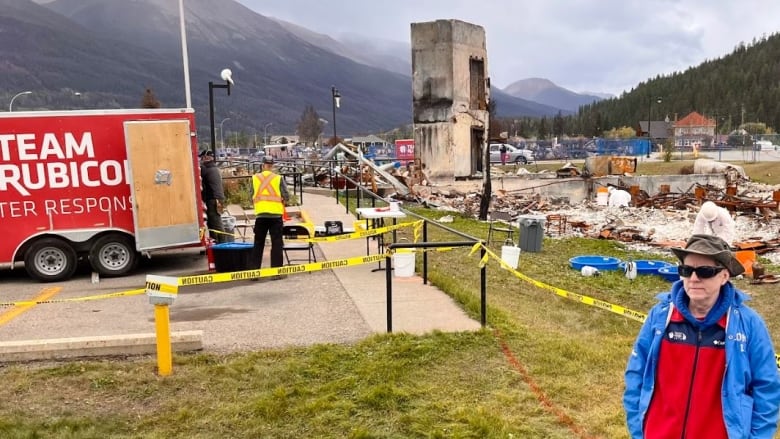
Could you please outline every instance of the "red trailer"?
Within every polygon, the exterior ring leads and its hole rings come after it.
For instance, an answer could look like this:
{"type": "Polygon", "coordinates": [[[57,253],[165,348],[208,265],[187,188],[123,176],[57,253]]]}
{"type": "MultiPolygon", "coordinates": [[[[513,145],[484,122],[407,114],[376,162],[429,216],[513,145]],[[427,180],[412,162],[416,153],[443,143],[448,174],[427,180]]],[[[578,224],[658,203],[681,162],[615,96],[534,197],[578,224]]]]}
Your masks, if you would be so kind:
{"type": "Polygon", "coordinates": [[[203,245],[201,230],[203,224],[194,112],[190,109],[140,109],[136,110],[112,110],[21,112],[0,113],[0,220],[3,226],[3,238],[0,242],[0,267],[15,268],[22,261],[29,276],[44,282],[64,281],[74,274],[79,260],[86,258],[94,271],[105,276],[122,276],[133,270],[141,254],[160,249],[203,245]]]}

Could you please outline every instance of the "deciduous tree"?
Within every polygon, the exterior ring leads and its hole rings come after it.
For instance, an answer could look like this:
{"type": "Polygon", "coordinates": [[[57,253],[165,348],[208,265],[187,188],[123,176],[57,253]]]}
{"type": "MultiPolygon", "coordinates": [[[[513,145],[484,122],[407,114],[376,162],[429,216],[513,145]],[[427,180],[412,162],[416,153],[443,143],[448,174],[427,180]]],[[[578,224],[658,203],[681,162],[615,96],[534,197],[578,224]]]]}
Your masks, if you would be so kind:
{"type": "Polygon", "coordinates": [[[304,110],[300,118],[297,126],[297,130],[299,137],[299,141],[304,144],[311,145],[316,142],[323,130],[324,124],[320,121],[320,117],[312,105],[307,105],[304,110]]]}

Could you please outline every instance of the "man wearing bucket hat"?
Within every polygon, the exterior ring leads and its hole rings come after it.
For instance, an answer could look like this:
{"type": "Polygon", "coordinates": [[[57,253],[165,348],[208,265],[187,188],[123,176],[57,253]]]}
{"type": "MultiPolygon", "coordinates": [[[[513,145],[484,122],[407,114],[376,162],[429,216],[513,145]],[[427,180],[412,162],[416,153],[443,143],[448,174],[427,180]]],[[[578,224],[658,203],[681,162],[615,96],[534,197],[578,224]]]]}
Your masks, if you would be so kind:
{"type": "Polygon", "coordinates": [[[681,279],[673,284],[670,292],[659,295],[661,302],[651,309],[638,335],[626,369],[623,402],[626,413],[628,429],[632,438],[772,438],[776,430],[780,405],[780,380],[771,338],[763,319],[744,303],[749,298],[731,283],[730,279],[745,271],[724,240],[712,235],[695,234],[688,240],[685,247],[671,249],[681,262],[678,269],[681,279]]]}
{"type": "Polygon", "coordinates": [[[729,212],[725,208],[717,206],[713,201],[705,201],[702,205],[694,223],[693,230],[693,234],[712,234],[719,237],[730,244],[733,242],[735,234],[735,223],[729,212]]]}

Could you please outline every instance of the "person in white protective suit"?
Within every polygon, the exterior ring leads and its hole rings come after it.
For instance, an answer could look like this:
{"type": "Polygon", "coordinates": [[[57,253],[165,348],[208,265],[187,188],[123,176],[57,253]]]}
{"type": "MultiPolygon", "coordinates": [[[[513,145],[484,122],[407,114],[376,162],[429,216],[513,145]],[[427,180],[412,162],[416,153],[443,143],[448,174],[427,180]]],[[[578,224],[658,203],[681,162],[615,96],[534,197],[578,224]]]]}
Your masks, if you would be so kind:
{"type": "Polygon", "coordinates": [[[611,187],[609,188],[608,206],[615,207],[629,207],[631,200],[631,196],[629,192],[611,187]]]}
{"type": "Polygon", "coordinates": [[[727,209],[718,206],[711,201],[705,201],[702,205],[694,223],[692,234],[706,234],[718,236],[730,245],[732,244],[735,236],[735,222],[727,209]]]}

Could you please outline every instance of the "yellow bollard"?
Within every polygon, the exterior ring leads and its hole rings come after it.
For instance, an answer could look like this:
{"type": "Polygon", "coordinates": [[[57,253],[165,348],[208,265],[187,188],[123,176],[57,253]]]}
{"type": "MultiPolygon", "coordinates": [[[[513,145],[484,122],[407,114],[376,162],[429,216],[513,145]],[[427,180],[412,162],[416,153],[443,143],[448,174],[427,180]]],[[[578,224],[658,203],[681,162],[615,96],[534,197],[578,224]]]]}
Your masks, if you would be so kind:
{"type": "Polygon", "coordinates": [[[170,326],[169,307],[173,302],[178,292],[178,282],[176,278],[164,276],[152,275],[147,275],[146,280],[146,293],[150,301],[155,307],[155,317],[156,343],[158,363],[158,372],[160,376],[167,376],[171,374],[172,370],[172,350],[170,332],[170,326]]]}
{"type": "Polygon", "coordinates": [[[170,332],[169,305],[156,304],[155,307],[156,346],[157,346],[158,372],[159,376],[167,376],[171,374],[172,370],[172,352],[170,332]]]}

